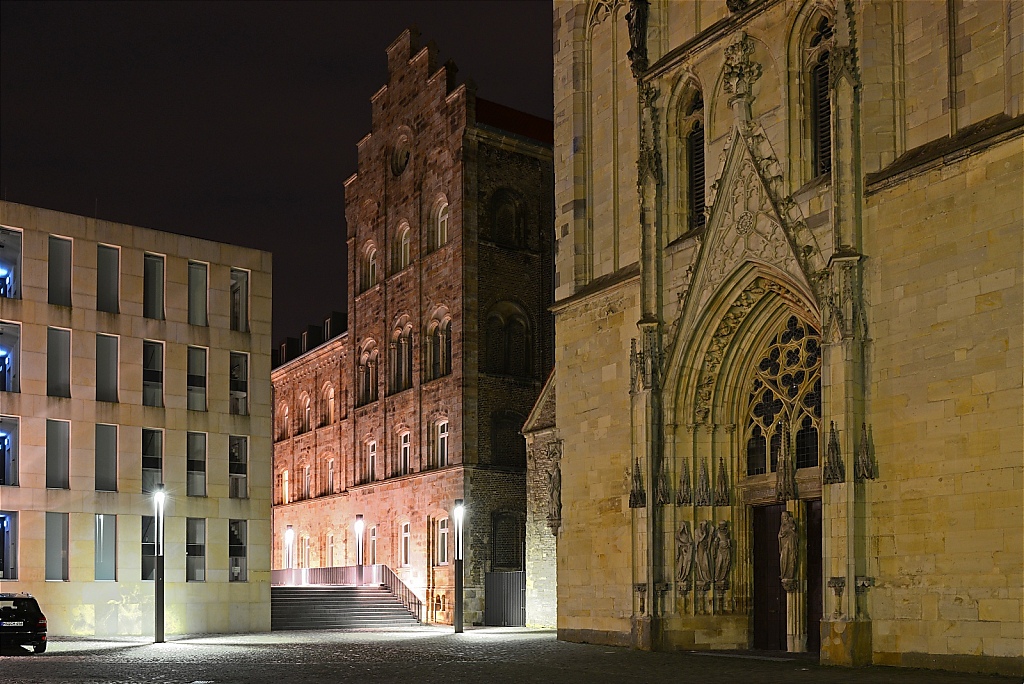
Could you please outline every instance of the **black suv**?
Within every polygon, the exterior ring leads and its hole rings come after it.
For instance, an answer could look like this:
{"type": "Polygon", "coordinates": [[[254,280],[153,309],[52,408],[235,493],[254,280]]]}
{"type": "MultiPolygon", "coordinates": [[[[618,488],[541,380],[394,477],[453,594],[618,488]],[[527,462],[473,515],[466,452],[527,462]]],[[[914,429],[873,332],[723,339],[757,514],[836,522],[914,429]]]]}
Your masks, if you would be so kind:
{"type": "Polygon", "coordinates": [[[17,645],[31,645],[35,653],[44,653],[47,645],[47,621],[35,598],[26,593],[0,593],[0,648],[6,648],[17,645]]]}

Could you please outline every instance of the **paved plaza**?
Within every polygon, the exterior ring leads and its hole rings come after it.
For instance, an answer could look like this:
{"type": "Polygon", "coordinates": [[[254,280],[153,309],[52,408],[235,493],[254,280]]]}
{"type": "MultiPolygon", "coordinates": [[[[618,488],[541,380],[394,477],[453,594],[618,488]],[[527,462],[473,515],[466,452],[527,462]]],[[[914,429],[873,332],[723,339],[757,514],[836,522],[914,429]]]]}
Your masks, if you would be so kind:
{"type": "Polygon", "coordinates": [[[420,627],[381,631],[282,632],[178,638],[160,646],[140,639],[54,638],[44,655],[36,656],[7,649],[0,651],[0,680],[6,684],[37,682],[158,682],[170,684],[242,683],[293,684],[305,682],[390,682],[497,683],[550,682],[558,684],[613,682],[674,682],[752,684],[817,682],[863,684],[888,682],[917,683],[1020,682],[1019,678],[875,667],[856,670],[820,667],[809,657],[792,658],[749,654],[648,653],[619,648],[558,642],[553,632],[524,629],[476,628],[457,636],[448,628],[420,627]]]}

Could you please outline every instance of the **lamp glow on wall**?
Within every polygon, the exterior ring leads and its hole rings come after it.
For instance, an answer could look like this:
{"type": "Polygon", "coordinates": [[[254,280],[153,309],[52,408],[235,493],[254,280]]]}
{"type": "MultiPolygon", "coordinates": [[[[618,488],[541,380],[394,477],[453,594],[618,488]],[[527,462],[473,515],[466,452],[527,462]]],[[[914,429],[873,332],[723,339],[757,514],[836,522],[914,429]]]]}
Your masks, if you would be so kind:
{"type": "Polygon", "coordinates": [[[455,524],[454,552],[455,560],[455,601],[453,621],[455,634],[464,632],[463,622],[464,574],[463,537],[463,531],[465,512],[464,499],[456,499],[452,514],[455,524]]]}
{"type": "Polygon", "coordinates": [[[287,525],[285,533],[285,567],[289,569],[293,568],[294,552],[294,531],[291,525],[287,525]]]}
{"type": "Polygon", "coordinates": [[[362,514],[357,514],[355,519],[354,528],[356,547],[357,582],[361,587],[363,583],[363,566],[364,562],[363,545],[363,534],[365,529],[365,525],[362,514]]]}
{"type": "Polygon", "coordinates": [[[155,566],[155,643],[161,643],[165,642],[164,633],[164,600],[165,596],[164,587],[164,522],[166,495],[163,484],[159,484],[155,489],[154,497],[156,524],[156,540],[155,547],[156,551],[155,566]]]}

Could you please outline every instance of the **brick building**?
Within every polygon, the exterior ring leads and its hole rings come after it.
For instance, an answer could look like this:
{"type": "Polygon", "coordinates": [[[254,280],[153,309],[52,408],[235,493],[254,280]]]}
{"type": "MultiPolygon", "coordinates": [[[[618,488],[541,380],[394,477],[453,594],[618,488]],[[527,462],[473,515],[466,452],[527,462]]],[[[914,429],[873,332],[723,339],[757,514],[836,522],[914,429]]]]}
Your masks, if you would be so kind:
{"type": "Polygon", "coordinates": [[[331,567],[355,565],[354,519],[364,516],[364,564],[386,564],[427,605],[427,620],[450,622],[454,533],[448,517],[456,497],[466,499],[466,622],[482,622],[484,573],[524,569],[526,443],[519,432],[553,363],[553,325],[547,308],[553,297],[552,216],[553,191],[550,123],[477,98],[470,84],[456,85],[454,64],[437,67],[435,47],[416,48],[414,31],[405,31],[387,50],[389,82],[372,97],[372,131],[358,143],[358,171],[345,182],[348,235],[348,304],[346,325],[337,316],[281,347],[272,379],[275,396],[275,449],[274,568],[331,567]]]}
{"type": "MultiPolygon", "coordinates": [[[[1024,4],[1017,2],[798,0],[555,0],[556,261],[554,431],[539,406],[533,434],[527,534],[557,535],[557,624],[560,639],[667,649],[769,649],[818,652],[823,663],[944,667],[1020,673],[1024,670],[1024,624],[1022,342],[1024,295],[1021,240],[1024,149],[1024,4]],[[551,498],[548,478],[556,478],[562,489],[551,498]]],[[[528,544],[528,567],[546,564],[550,546],[528,544]]]]}

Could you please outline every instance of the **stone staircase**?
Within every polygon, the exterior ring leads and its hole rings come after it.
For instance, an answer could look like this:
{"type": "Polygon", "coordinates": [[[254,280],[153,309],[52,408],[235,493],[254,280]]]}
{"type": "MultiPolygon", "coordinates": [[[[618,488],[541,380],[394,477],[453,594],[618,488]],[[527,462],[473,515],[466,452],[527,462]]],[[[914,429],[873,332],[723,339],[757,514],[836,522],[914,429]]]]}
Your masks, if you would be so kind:
{"type": "Polygon", "coordinates": [[[360,586],[271,586],[271,630],[355,629],[376,628],[419,625],[419,621],[387,587],[382,585],[360,586]]]}

